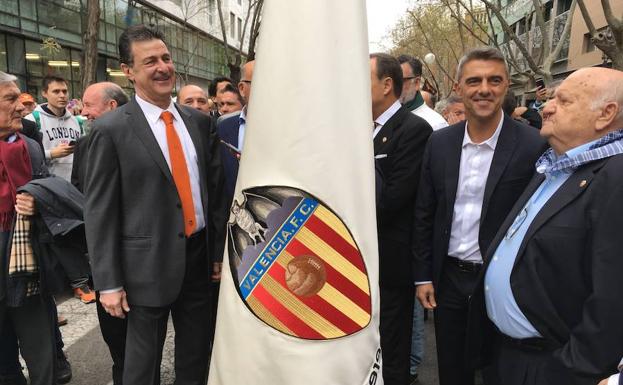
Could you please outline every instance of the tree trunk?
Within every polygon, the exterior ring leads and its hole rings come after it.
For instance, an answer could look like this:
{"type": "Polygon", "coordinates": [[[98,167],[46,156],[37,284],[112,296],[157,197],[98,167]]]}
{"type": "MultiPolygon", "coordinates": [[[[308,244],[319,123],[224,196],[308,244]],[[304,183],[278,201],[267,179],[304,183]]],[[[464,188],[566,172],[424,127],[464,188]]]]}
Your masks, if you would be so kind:
{"type": "Polygon", "coordinates": [[[99,4],[99,0],[87,0],[87,15],[86,28],[84,32],[83,41],[84,47],[81,58],[81,82],[82,90],[86,89],[87,86],[97,81],[96,75],[98,56],[97,40],[99,32],[100,9],[99,4]]]}

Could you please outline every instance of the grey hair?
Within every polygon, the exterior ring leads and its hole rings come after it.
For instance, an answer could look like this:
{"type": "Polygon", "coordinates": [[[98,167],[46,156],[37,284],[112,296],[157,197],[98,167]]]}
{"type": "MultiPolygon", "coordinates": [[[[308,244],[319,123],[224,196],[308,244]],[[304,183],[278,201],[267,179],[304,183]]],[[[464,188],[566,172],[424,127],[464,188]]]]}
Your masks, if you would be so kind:
{"type": "Polygon", "coordinates": [[[457,68],[457,80],[460,80],[463,74],[464,65],[473,60],[496,61],[503,63],[506,71],[507,77],[509,77],[509,71],[507,63],[503,54],[500,50],[492,47],[480,47],[471,50],[466,53],[459,61],[457,68]]]}
{"type": "Polygon", "coordinates": [[[594,111],[600,108],[604,107],[605,104],[611,102],[616,102],[618,105],[618,112],[615,121],[619,122],[623,122],[623,81],[613,79],[609,81],[610,87],[607,89],[602,90],[596,98],[591,101],[590,109],[594,111]]]}
{"type": "Polygon", "coordinates": [[[106,84],[106,86],[103,91],[104,91],[104,96],[106,101],[111,100],[115,100],[118,107],[119,107],[127,103],[129,99],[127,95],[120,86],[111,82],[106,84]]]}
{"type": "Polygon", "coordinates": [[[443,115],[449,104],[447,98],[440,100],[435,106],[434,110],[438,113],[443,115]]]}
{"type": "Polygon", "coordinates": [[[455,94],[451,94],[451,95],[444,99],[438,102],[436,106],[435,107],[435,111],[443,115],[447,108],[454,104],[459,103],[463,103],[463,102],[462,98],[461,98],[455,94]]]}
{"type": "Polygon", "coordinates": [[[14,83],[17,82],[18,78],[16,76],[0,71],[0,84],[10,83],[14,83]]]}

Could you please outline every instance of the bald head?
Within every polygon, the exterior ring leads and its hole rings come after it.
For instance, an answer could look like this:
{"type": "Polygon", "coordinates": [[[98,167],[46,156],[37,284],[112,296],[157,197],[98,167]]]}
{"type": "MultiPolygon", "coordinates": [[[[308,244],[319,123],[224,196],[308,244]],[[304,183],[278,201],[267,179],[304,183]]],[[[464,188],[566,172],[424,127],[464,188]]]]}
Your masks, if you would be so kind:
{"type": "Polygon", "coordinates": [[[86,117],[88,120],[92,120],[96,119],[106,112],[113,110],[128,102],[128,97],[120,86],[111,82],[101,82],[90,85],[86,88],[82,97],[83,107],[81,115],[86,117]]]}
{"type": "Polygon", "coordinates": [[[604,68],[585,68],[575,72],[565,79],[556,90],[553,99],[549,101],[543,110],[543,126],[541,132],[547,139],[557,153],[561,154],[571,149],[599,138],[610,132],[623,127],[623,72],[604,68]]]}
{"type": "Polygon", "coordinates": [[[251,90],[251,83],[253,76],[254,67],[255,61],[251,61],[243,65],[241,71],[242,76],[238,86],[239,91],[241,95],[247,104],[249,103],[251,90]]]}
{"type": "Polygon", "coordinates": [[[623,123],[623,72],[617,70],[606,68],[585,68],[575,72],[567,78],[577,82],[579,86],[585,87],[587,92],[591,95],[592,102],[590,106],[593,110],[606,107],[606,105],[613,102],[617,104],[618,110],[614,121],[616,128],[620,128],[623,123]]]}
{"type": "Polygon", "coordinates": [[[183,105],[189,106],[207,114],[210,112],[209,98],[204,90],[200,87],[196,85],[189,84],[181,88],[178,93],[178,102],[183,105]]]}

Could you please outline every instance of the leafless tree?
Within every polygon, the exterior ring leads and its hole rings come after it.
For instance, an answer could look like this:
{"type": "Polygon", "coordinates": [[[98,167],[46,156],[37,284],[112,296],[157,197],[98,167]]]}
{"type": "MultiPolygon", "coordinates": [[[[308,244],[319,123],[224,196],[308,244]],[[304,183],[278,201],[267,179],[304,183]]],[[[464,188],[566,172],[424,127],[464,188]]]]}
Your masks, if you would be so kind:
{"type": "Polygon", "coordinates": [[[602,7],[608,26],[604,29],[596,29],[590,14],[587,8],[584,0],[577,0],[581,13],[591,36],[592,41],[596,47],[603,51],[606,56],[612,60],[612,67],[619,70],[623,70],[623,14],[620,19],[615,16],[609,0],[601,0],[602,7]]]}
{"type": "Polygon", "coordinates": [[[99,0],[87,0],[87,6],[86,23],[82,25],[86,25],[85,31],[83,37],[83,44],[84,48],[81,55],[81,86],[83,91],[88,85],[96,82],[96,75],[98,55],[98,49],[97,44],[99,32],[99,23],[101,11],[99,5],[99,0]]]}
{"type": "Polygon", "coordinates": [[[224,50],[226,62],[230,72],[229,77],[235,82],[239,81],[240,77],[240,67],[242,63],[242,59],[244,54],[244,40],[249,22],[251,22],[250,28],[249,43],[247,50],[247,60],[253,60],[255,57],[255,46],[259,32],[259,28],[261,21],[261,13],[263,6],[263,0],[248,0],[247,12],[244,23],[244,28],[239,39],[237,51],[230,48],[227,37],[227,29],[223,14],[222,0],[216,0],[223,41],[224,50]]]}

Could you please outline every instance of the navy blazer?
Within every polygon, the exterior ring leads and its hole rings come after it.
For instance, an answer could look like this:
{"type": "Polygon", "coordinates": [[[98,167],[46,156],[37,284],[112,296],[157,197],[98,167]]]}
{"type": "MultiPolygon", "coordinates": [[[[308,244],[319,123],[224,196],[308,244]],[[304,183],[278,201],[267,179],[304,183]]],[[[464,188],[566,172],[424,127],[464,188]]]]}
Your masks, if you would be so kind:
{"type": "MultiPolygon", "coordinates": [[[[623,291],[620,231],[623,226],[623,155],[616,155],[580,166],[548,201],[535,217],[521,243],[510,277],[511,290],[518,306],[530,322],[543,337],[558,347],[544,370],[549,384],[591,385],[610,375],[612,368],[616,367],[623,355],[623,302],[620,295],[623,291]]],[[[494,326],[487,316],[483,282],[490,258],[518,214],[541,184],[544,178],[543,174],[536,174],[514,206],[492,241],[480,278],[470,302],[468,329],[468,351],[474,367],[489,362],[495,349],[494,326]]]]}
{"type": "Polygon", "coordinates": [[[220,117],[217,122],[217,135],[221,141],[220,146],[221,159],[223,164],[224,174],[224,192],[227,197],[228,208],[231,203],[235,188],[239,166],[239,161],[235,154],[236,153],[221,142],[225,142],[239,149],[238,139],[240,124],[239,118],[240,112],[220,117]]]}
{"type": "MultiPolygon", "coordinates": [[[[436,287],[440,280],[444,263],[448,250],[454,207],[458,185],[460,161],[465,130],[465,122],[461,122],[434,132],[431,136],[425,152],[415,210],[415,217],[413,251],[415,262],[415,281],[432,281],[436,287]]],[[[479,233],[479,244],[481,253],[484,258],[491,241],[508,213],[521,194],[533,175],[535,162],[547,147],[537,130],[505,116],[485,186],[479,233]]]]}

